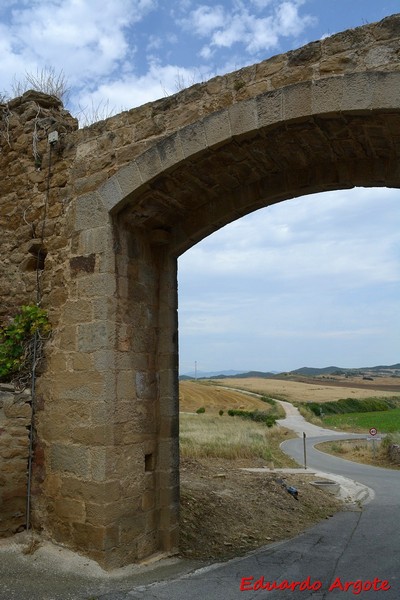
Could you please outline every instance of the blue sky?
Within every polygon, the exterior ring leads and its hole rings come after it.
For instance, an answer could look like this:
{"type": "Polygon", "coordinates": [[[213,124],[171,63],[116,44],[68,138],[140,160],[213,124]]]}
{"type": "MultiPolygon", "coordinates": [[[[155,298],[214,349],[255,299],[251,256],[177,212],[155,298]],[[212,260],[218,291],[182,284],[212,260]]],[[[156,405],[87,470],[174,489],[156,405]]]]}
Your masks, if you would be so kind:
{"type": "MultiPolygon", "coordinates": [[[[259,211],[226,227],[185,253],[179,260],[180,342],[181,373],[193,370],[195,360],[199,370],[239,369],[288,370],[303,366],[361,366],[399,362],[400,229],[399,194],[396,190],[358,189],[296,199],[259,211]]],[[[0,92],[10,92],[27,72],[34,73],[48,66],[63,71],[71,86],[67,107],[76,117],[95,109],[105,114],[131,108],[175,92],[190,84],[246,66],[328,35],[400,12],[400,0],[224,0],[220,2],[183,0],[115,0],[103,3],[96,0],[0,0],[0,92]]]]}

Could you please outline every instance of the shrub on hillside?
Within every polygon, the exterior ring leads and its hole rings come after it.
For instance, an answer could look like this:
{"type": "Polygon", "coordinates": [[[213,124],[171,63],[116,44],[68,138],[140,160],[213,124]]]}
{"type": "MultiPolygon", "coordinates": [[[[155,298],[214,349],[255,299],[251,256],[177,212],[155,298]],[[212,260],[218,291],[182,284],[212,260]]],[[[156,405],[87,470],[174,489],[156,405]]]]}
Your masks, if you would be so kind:
{"type": "Polygon", "coordinates": [[[371,412],[386,411],[397,407],[399,403],[399,399],[395,397],[391,398],[371,398],[361,399],[349,398],[323,403],[312,402],[306,404],[307,408],[312,411],[314,415],[319,416],[322,414],[328,415],[364,412],[371,412]]]}
{"type": "Polygon", "coordinates": [[[262,412],[257,410],[255,411],[248,411],[236,409],[228,409],[228,416],[237,416],[267,425],[267,427],[271,427],[276,424],[276,417],[267,413],[262,412]]]}

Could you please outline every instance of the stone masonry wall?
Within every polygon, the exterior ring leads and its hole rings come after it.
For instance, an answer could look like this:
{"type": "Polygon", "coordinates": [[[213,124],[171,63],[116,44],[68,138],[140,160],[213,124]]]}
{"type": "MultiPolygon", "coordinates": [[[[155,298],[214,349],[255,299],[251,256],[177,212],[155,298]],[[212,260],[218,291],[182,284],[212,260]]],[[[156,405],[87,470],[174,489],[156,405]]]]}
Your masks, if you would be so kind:
{"type": "Polygon", "coordinates": [[[27,474],[29,447],[29,430],[31,422],[31,398],[29,392],[15,393],[12,385],[0,384],[0,537],[7,537],[25,528],[26,518],[27,474]]]}

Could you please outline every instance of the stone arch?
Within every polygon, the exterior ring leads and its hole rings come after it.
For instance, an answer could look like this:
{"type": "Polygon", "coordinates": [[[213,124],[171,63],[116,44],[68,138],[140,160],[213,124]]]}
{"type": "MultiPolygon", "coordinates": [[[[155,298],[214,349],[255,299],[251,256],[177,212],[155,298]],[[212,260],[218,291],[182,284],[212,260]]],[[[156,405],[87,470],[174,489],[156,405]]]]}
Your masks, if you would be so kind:
{"type": "MultiPolygon", "coordinates": [[[[289,76],[280,78],[275,89],[254,87],[242,100],[233,99],[226,107],[209,108],[183,126],[177,124],[147,142],[145,151],[130,150],[120,166],[116,160],[108,179],[103,172],[88,179],[91,188],[80,195],[75,186],[66,221],[72,245],[64,263],[66,299],[60,309],[61,332],[54,337],[46,371],[40,382],[40,393],[47,399],[38,418],[38,431],[47,468],[40,482],[40,493],[35,500],[35,517],[52,537],[87,554],[108,568],[129,564],[158,551],[174,552],[178,543],[179,474],[178,429],[177,257],[192,245],[229,222],[263,206],[314,192],[362,186],[400,187],[399,146],[400,132],[400,71],[392,56],[399,40],[389,42],[391,62],[371,69],[364,58],[351,72],[333,72],[314,78],[314,67],[305,69],[303,61],[321,59],[314,44],[293,54],[289,76]],[[55,421],[63,416],[62,426],[55,421]]],[[[94,141],[81,137],[74,166],[77,171],[94,141]]],[[[372,27],[356,40],[367,53],[372,27]]],[[[119,136],[129,135],[130,128],[123,125],[119,136]]],[[[114,137],[119,128],[109,121],[114,137]]],[[[346,36],[343,52],[350,52],[346,36]]]]}
{"type": "Polygon", "coordinates": [[[361,185],[399,187],[399,175],[396,151],[400,104],[399,99],[400,73],[369,72],[352,74],[299,83],[261,94],[249,100],[232,105],[227,109],[213,113],[161,140],[109,179],[97,192],[103,208],[112,214],[123,213],[126,225],[147,228],[154,239],[169,237],[178,255],[213,231],[233,220],[256,209],[294,196],[361,185]]]}

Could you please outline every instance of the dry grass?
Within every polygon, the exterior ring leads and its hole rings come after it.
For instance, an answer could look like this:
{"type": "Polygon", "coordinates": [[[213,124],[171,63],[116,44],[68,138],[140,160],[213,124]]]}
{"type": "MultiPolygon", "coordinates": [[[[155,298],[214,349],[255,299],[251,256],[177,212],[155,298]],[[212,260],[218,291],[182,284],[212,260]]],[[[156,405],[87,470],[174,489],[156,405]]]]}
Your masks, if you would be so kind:
{"type": "Polygon", "coordinates": [[[261,459],[268,463],[273,462],[275,467],[295,466],[295,463],[280,450],[279,445],[283,440],[288,438],[289,434],[281,428],[268,428],[264,425],[236,417],[224,416],[181,414],[180,419],[180,445],[182,457],[199,458],[205,458],[210,457],[234,460],[243,459],[261,459]]]}
{"type": "Polygon", "coordinates": [[[185,412],[194,412],[201,407],[205,407],[207,413],[214,414],[218,414],[219,410],[227,411],[229,409],[256,410],[266,412],[270,411],[272,407],[258,398],[239,392],[228,390],[206,383],[191,381],[181,381],[179,387],[180,407],[180,411],[185,412]]]}
{"type": "Polygon", "coordinates": [[[366,385],[362,388],[354,387],[347,387],[331,385],[323,385],[273,379],[251,378],[237,379],[233,377],[214,381],[220,385],[247,390],[255,392],[291,402],[323,402],[334,401],[344,398],[352,397],[357,398],[378,397],[393,397],[393,391],[388,391],[384,389],[378,391],[366,385]]]}
{"type": "Polygon", "coordinates": [[[400,465],[395,464],[388,459],[386,446],[377,440],[374,453],[373,442],[364,440],[348,440],[346,441],[326,442],[318,444],[316,448],[322,451],[344,459],[365,464],[387,468],[400,469],[400,465]]]}

